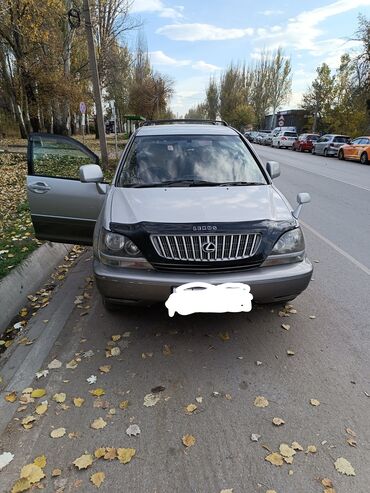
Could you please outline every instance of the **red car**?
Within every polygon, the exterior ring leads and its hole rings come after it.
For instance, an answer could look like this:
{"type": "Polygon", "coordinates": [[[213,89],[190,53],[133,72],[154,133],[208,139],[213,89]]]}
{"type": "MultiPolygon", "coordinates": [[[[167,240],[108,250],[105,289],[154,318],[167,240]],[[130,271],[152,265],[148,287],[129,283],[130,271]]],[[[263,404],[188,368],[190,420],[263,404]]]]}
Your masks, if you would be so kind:
{"type": "Polygon", "coordinates": [[[302,152],[307,151],[312,152],[313,142],[319,139],[319,135],[317,134],[301,134],[298,138],[298,139],[294,141],[292,148],[293,151],[298,151],[302,152]]]}

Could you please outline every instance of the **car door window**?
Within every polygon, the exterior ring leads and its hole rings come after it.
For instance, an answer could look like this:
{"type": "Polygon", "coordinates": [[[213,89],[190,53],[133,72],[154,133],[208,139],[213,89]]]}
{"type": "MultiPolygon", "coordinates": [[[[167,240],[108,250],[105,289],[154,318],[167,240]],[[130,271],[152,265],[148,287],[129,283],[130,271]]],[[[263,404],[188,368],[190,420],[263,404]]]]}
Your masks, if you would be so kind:
{"type": "Polygon", "coordinates": [[[28,152],[29,170],[29,175],[79,180],[79,167],[86,164],[98,164],[99,160],[97,156],[85,146],[77,141],[67,137],[39,134],[30,135],[28,152]]]}

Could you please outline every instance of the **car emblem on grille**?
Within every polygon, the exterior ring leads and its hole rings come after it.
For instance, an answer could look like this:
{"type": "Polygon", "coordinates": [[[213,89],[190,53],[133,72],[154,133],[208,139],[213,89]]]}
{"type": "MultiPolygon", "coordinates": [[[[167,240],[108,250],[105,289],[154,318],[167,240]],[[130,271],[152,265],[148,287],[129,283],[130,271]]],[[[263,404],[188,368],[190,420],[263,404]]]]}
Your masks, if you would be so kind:
{"type": "Polygon", "coordinates": [[[215,244],[212,242],[207,242],[202,245],[202,250],[206,253],[211,253],[215,252],[216,248],[215,244]]]}

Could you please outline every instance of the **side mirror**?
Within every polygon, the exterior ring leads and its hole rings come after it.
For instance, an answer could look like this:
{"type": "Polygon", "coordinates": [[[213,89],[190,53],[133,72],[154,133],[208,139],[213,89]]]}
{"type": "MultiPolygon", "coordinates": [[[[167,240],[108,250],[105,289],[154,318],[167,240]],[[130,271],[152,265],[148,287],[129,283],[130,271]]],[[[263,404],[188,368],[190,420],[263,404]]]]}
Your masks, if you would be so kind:
{"type": "Polygon", "coordinates": [[[274,161],[268,161],[266,164],[266,168],[267,172],[271,178],[272,179],[276,178],[280,176],[280,166],[278,162],[274,161]]]}
{"type": "Polygon", "coordinates": [[[311,198],[309,193],[303,192],[299,193],[298,192],[297,199],[298,205],[296,209],[292,212],[292,214],[297,220],[299,216],[303,205],[303,204],[311,202],[311,198]]]}
{"type": "Polygon", "coordinates": [[[79,170],[80,174],[80,181],[84,183],[101,183],[103,180],[103,174],[102,170],[99,165],[93,164],[88,164],[90,165],[85,165],[81,166],[79,170]]]}

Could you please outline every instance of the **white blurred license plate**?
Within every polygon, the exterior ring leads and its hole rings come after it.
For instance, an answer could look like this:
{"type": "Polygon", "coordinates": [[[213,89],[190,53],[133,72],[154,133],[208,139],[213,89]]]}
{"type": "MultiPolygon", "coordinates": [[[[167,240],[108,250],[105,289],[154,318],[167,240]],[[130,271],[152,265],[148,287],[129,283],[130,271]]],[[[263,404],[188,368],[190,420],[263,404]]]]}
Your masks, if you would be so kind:
{"type": "Polygon", "coordinates": [[[252,308],[252,302],[253,296],[250,292],[250,285],[241,283],[226,283],[217,285],[201,282],[194,282],[185,284],[175,288],[165,303],[170,317],[174,316],[176,312],[182,315],[186,315],[196,313],[250,312],[252,308]]]}

